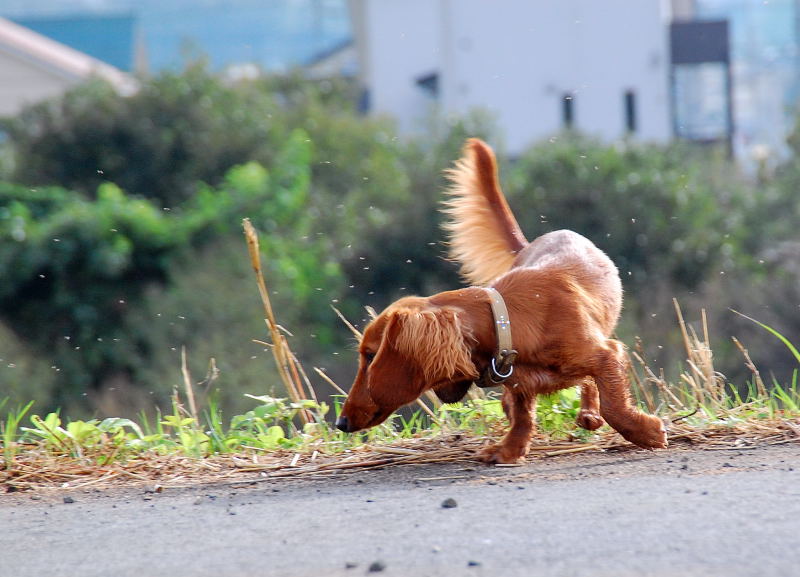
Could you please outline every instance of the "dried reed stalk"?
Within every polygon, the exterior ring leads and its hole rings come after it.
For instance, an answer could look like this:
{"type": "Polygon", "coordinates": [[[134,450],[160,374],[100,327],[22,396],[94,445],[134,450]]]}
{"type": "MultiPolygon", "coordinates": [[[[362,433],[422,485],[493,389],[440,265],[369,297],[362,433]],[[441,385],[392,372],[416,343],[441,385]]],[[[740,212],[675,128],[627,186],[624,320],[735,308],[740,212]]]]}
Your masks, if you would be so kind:
{"type": "Polygon", "coordinates": [[[704,400],[701,387],[698,384],[697,379],[702,376],[696,366],[693,366],[692,360],[695,356],[695,352],[692,345],[692,340],[689,334],[688,326],[685,321],[679,304],[676,298],[673,298],[673,303],[676,313],[686,353],[686,357],[690,367],[690,373],[682,373],[681,377],[689,386],[697,403],[701,405],[704,400]]]}
{"type": "MultiPolygon", "coordinates": [[[[277,365],[279,374],[289,397],[292,402],[299,403],[307,398],[298,371],[296,358],[291,351],[285,338],[276,322],[261,266],[261,257],[258,236],[249,219],[243,219],[243,225],[252,266],[255,273],[259,292],[266,316],[265,320],[272,339],[272,352],[277,365]]],[[[305,424],[313,422],[313,418],[309,411],[303,410],[299,412],[300,419],[305,424]]]]}
{"type": "Polygon", "coordinates": [[[337,307],[332,306],[332,308],[338,317],[345,325],[349,329],[359,343],[363,335],[344,315],[337,307]]]}
{"type": "Polygon", "coordinates": [[[199,425],[199,421],[197,407],[195,399],[193,386],[187,363],[186,346],[181,346],[181,368],[184,381],[184,385],[188,403],[190,415],[194,421],[193,426],[196,427],[199,425]]]}
{"type": "Polygon", "coordinates": [[[754,381],[759,395],[766,397],[768,394],[762,378],[758,369],[750,357],[749,352],[740,342],[736,337],[732,337],[732,341],[742,354],[745,360],[746,367],[750,370],[753,375],[754,381]]]}
{"type": "Polygon", "coordinates": [[[317,367],[314,367],[315,372],[336,390],[340,394],[345,396],[348,394],[340,387],[321,369],[317,367]]]}
{"type": "MultiPolygon", "coordinates": [[[[672,391],[667,382],[662,372],[660,376],[655,375],[655,374],[645,360],[643,351],[631,353],[633,357],[642,368],[645,374],[645,378],[646,383],[651,383],[655,385],[662,394],[664,399],[668,401],[668,406],[670,401],[675,404],[673,408],[686,409],[685,403],[680,400],[672,391]]],[[[644,387],[645,383],[641,383],[635,372],[633,372],[635,381],[639,384],[640,388],[644,387]]],[[[651,411],[655,412],[655,406],[654,401],[649,401],[653,403],[653,407],[647,406],[651,411]]]]}
{"type": "Polygon", "coordinates": [[[681,379],[688,384],[698,404],[701,405],[705,402],[711,401],[716,408],[724,408],[726,397],[724,377],[715,370],[705,309],[701,310],[701,319],[704,337],[700,338],[695,330],[687,325],[684,319],[677,299],[673,299],[676,312],[687,355],[687,365],[690,369],[681,375],[681,379]]]}

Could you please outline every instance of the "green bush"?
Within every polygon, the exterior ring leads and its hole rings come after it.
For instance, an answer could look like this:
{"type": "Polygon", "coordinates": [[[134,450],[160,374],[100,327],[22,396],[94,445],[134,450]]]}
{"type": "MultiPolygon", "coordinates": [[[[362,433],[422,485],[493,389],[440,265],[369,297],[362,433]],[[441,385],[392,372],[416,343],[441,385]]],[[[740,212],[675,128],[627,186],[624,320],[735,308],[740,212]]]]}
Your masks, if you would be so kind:
{"type": "Polygon", "coordinates": [[[58,367],[39,355],[12,330],[4,323],[0,321],[0,406],[4,399],[8,398],[8,407],[23,406],[33,400],[37,406],[47,406],[50,401],[53,389],[58,381],[58,367]]]}
{"type": "Polygon", "coordinates": [[[53,402],[63,404],[109,381],[129,381],[138,374],[141,359],[146,359],[153,348],[147,325],[132,332],[130,319],[138,316],[145,292],[174,281],[173,268],[194,258],[203,247],[233,236],[241,239],[241,220],[248,215],[266,234],[265,248],[272,254],[269,262],[276,277],[290,280],[289,291],[308,320],[329,311],[312,286],[335,285],[340,273],[336,262],[326,258],[324,247],[312,233],[312,220],[305,211],[309,188],[309,145],[303,132],[293,132],[277,155],[281,169],[271,174],[257,164],[234,167],[218,190],[205,187],[176,210],[164,211],[147,200],[129,196],[112,183],[101,184],[94,200],[62,189],[36,191],[5,185],[0,190],[0,272],[4,281],[0,289],[0,313],[22,340],[32,345],[59,369],[53,402]]]}
{"type": "Polygon", "coordinates": [[[198,62],[180,73],[168,72],[144,82],[137,93],[128,97],[118,96],[110,85],[97,79],[79,86],[60,99],[33,106],[14,118],[6,120],[3,126],[15,150],[14,181],[33,186],[56,185],[92,195],[103,181],[111,181],[129,193],[150,198],[162,206],[173,207],[190,198],[199,182],[217,184],[231,166],[252,160],[268,164],[273,153],[287,135],[271,95],[248,83],[229,87],[198,62]]]}
{"type": "MultiPolygon", "coordinates": [[[[377,182],[370,176],[358,198],[351,200],[352,209],[370,217],[359,220],[359,228],[352,233],[348,241],[353,249],[344,255],[343,268],[359,302],[382,308],[398,297],[411,294],[429,294],[460,285],[456,264],[446,261],[445,239],[441,227],[442,218],[439,210],[444,190],[448,185],[443,173],[460,155],[466,139],[472,136],[488,137],[492,133],[491,122],[483,115],[477,113],[450,123],[443,123],[431,118],[431,132],[423,139],[405,141],[401,144],[391,141],[385,153],[393,156],[392,162],[384,161],[383,182],[377,182]]],[[[330,179],[338,168],[332,165],[330,179]]]]}
{"type": "Polygon", "coordinates": [[[573,135],[564,135],[534,147],[515,164],[508,186],[511,200],[527,233],[532,236],[565,227],[581,232],[606,251],[616,263],[627,286],[635,292],[656,284],[667,282],[676,289],[695,289],[710,271],[723,265],[726,254],[730,254],[736,227],[727,217],[740,197],[728,198],[728,191],[713,189],[709,173],[714,161],[682,146],[653,146],[624,143],[609,145],[573,135]]]}

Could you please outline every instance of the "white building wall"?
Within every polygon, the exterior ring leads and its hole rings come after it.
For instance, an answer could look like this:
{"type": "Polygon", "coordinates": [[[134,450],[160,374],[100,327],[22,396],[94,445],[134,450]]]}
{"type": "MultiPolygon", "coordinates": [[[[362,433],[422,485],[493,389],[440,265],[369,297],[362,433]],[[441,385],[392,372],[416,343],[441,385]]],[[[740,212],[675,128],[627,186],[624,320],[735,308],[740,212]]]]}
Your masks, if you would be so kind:
{"type": "Polygon", "coordinates": [[[430,102],[414,82],[419,76],[438,70],[440,77],[439,105],[443,113],[462,114],[476,108],[486,109],[494,116],[504,136],[507,151],[515,155],[533,143],[557,132],[562,128],[562,97],[573,92],[574,128],[609,140],[625,135],[624,93],[632,89],[636,100],[637,139],[663,141],[670,138],[668,78],[669,73],[667,15],[662,14],[659,0],[404,0],[364,0],[354,4],[365,9],[366,49],[361,51],[366,67],[363,79],[369,91],[372,112],[389,113],[398,119],[401,132],[418,131],[430,110],[430,102]]]}
{"type": "Polygon", "coordinates": [[[132,77],[109,65],[0,17],[0,116],[14,116],[25,106],[60,95],[71,87],[94,76],[107,80],[120,94],[129,95],[138,89],[137,83],[132,77]]]}
{"type": "Polygon", "coordinates": [[[61,94],[76,82],[35,65],[20,57],[0,51],[0,116],[12,116],[18,113],[24,106],[36,103],[46,99],[55,97],[61,94]]]}
{"type": "Polygon", "coordinates": [[[362,57],[361,68],[362,81],[369,87],[370,112],[380,114],[389,114],[397,118],[401,131],[407,132],[419,129],[435,103],[416,83],[419,78],[440,69],[441,55],[440,18],[442,7],[438,0],[391,0],[386,2],[368,0],[356,3],[363,9],[363,29],[356,31],[357,43],[362,37],[366,47],[359,51],[362,57]]]}

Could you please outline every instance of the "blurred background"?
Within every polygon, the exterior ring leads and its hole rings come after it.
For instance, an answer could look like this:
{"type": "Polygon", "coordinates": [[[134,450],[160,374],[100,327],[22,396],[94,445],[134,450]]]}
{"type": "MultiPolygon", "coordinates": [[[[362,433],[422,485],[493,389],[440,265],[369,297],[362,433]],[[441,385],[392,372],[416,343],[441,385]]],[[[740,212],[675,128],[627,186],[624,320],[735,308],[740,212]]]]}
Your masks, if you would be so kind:
{"type": "MultiPolygon", "coordinates": [[[[59,406],[71,415],[126,416],[167,404],[171,390],[181,384],[181,349],[185,346],[192,374],[201,379],[212,357],[221,371],[210,392],[229,413],[250,405],[243,393],[284,395],[268,349],[252,340],[266,338],[266,329],[241,230],[241,219],[248,216],[261,234],[269,289],[279,322],[292,334],[290,345],[307,368],[320,367],[346,389],[355,371],[354,339],[331,306],[363,328],[366,304],[379,309],[403,294],[424,294],[460,286],[454,265],[446,261],[438,211],[445,169],[458,157],[465,137],[482,136],[499,152],[504,190],[528,238],[562,227],[579,231],[609,253],[621,270],[627,299],[618,337],[641,350],[653,369],[675,379],[685,356],[671,299],[678,299],[688,320],[699,332],[704,309],[717,367],[734,385],[745,386],[751,374],[731,337],[740,339],[765,377],[786,385],[796,378],[796,362],[775,338],[729,309],[752,315],[797,343],[800,330],[799,148],[800,2],[795,0],[265,0],[4,0],[0,5],[0,397],[18,403],[34,399],[40,411],[59,406]]],[[[320,395],[331,387],[311,376],[320,395]]]]}

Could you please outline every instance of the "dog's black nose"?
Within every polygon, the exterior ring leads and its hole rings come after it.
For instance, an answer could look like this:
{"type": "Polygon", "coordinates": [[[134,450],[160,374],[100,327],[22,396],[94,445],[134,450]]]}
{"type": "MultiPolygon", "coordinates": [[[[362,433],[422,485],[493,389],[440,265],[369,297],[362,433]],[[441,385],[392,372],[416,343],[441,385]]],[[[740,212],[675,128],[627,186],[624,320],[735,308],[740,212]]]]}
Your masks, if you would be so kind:
{"type": "Polygon", "coordinates": [[[340,416],[336,421],[335,426],[340,430],[344,432],[350,432],[348,420],[346,416],[340,416]]]}

